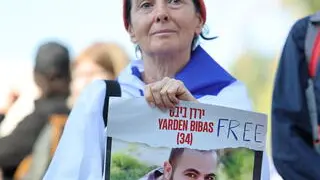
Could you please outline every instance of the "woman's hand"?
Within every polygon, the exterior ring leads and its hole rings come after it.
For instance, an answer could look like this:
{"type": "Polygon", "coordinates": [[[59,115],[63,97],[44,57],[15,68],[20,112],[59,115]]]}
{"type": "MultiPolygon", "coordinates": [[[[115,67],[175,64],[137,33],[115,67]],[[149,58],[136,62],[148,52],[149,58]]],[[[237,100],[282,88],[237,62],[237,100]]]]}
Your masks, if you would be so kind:
{"type": "Polygon", "coordinates": [[[145,90],[145,96],[148,103],[152,106],[156,106],[162,110],[173,108],[174,108],[176,104],[178,104],[180,100],[187,101],[198,101],[192,95],[189,91],[184,85],[182,81],[166,77],[163,80],[153,83],[146,85],[145,90]]]}
{"type": "Polygon", "coordinates": [[[1,102],[0,103],[0,114],[2,114],[6,115],[7,113],[13,105],[17,100],[19,97],[19,95],[17,91],[13,90],[10,90],[6,93],[5,93],[3,98],[1,102]]]}

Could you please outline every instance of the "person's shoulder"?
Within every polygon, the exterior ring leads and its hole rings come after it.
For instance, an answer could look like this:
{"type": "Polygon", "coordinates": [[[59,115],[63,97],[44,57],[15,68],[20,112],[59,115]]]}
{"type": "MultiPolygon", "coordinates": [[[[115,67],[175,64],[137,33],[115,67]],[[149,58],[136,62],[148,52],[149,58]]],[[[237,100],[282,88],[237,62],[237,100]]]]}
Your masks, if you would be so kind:
{"type": "Polygon", "coordinates": [[[94,80],[87,85],[81,93],[79,98],[76,100],[76,104],[80,104],[84,105],[86,104],[88,105],[97,101],[98,100],[103,99],[103,101],[106,94],[106,84],[104,80],[94,80]]]}
{"type": "Polygon", "coordinates": [[[290,34],[296,39],[300,39],[300,38],[304,39],[304,34],[305,36],[308,26],[308,25],[310,18],[311,15],[307,16],[305,16],[296,20],[293,24],[290,30],[290,34]]]}
{"type": "Polygon", "coordinates": [[[91,82],[85,87],[83,92],[86,93],[86,92],[97,91],[104,91],[106,89],[106,85],[104,80],[100,79],[96,80],[94,80],[91,82]]]}
{"type": "Polygon", "coordinates": [[[228,86],[221,90],[219,94],[215,96],[208,95],[198,99],[201,103],[211,104],[214,105],[218,105],[233,108],[244,110],[252,110],[252,103],[249,97],[246,86],[240,81],[236,80],[228,86]]]}
{"type": "Polygon", "coordinates": [[[230,101],[230,106],[234,108],[245,110],[252,110],[252,103],[250,98],[248,92],[247,88],[244,83],[239,80],[237,80],[222,90],[218,95],[222,100],[226,99],[226,100],[230,101]]]}
{"type": "Polygon", "coordinates": [[[292,27],[292,29],[296,30],[299,29],[300,29],[306,26],[308,23],[310,19],[310,16],[312,15],[307,15],[309,16],[305,16],[300,18],[295,21],[292,27]]]}
{"type": "Polygon", "coordinates": [[[228,86],[227,86],[222,90],[220,94],[222,95],[223,94],[231,92],[230,93],[238,92],[242,93],[246,93],[247,89],[245,85],[242,81],[239,80],[235,80],[235,81],[228,86]]]}
{"type": "Polygon", "coordinates": [[[135,78],[134,74],[139,73],[137,72],[133,72],[135,71],[139,71],[140,74],[140,71],[143,71],[144,67],[143,66],[143,61],[141,60],[131,60],[131,61],[121,72],[117,78],[119,82],[120,81],[124,82],[129,80],[133,78],[134,76],[135,78]]]}
{"type": "Polygon", "coordinates": [[[141,91],[143,91],[145,83],[140,79],[141,73],[143,70],[143,64],[142,60],[133,60],[122,72],[118,77],[117,80],[119,83],[121,87],[121,93],[122,97],[140,97],[141,95],[141,91]]]}
{"type": "Polygon", "coordinates": [[[105,80],[94,80],[87,85],[86,86],[81,93],[79,99],[87,98],[91,96],[95,96],[95,95],[104,93],[106,90],[106,85],[104,81],[105,80]]]}
{"type": "Polygon", "coordinates": [[[141,178],[138,180],[155,180],[162,179],[163,171],[164,171],[162,167],[158,167],[160,168],[157,168],[149,172],[141,178]]]}

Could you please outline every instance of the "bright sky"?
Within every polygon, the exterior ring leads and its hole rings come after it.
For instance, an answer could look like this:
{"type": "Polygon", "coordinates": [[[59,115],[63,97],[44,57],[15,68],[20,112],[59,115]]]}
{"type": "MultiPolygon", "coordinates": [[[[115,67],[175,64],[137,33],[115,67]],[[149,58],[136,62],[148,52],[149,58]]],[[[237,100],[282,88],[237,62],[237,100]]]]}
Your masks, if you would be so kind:
{"type": "MultiPolygon", "coordinates": [[[[92,42],[96,40],[106,40],[116,42],[123,46],[130,55],[134,58],[134,49],[124,29],[122,19],[122,0],[30,0],[26,1],[20,0],[9,0],[5,1],[0,1],[0,62],[32,62],[36,46],[42,41],[49,39],[59,39],[67,43],[72,49],[73,55],[75,55],[92,42]]],[[[257,50],[267,55],[274,56],[282,46],[289,29],[294,20],[280,5],[277,0],[206,0],[208,15],[208,25],[212,36],[218,35],[220,39],[213,41],[205,42],[204,46],[208,51],[222,66],[227,67],[236,59],[236,57],[247,49],[252,49],[257,50]]]]}

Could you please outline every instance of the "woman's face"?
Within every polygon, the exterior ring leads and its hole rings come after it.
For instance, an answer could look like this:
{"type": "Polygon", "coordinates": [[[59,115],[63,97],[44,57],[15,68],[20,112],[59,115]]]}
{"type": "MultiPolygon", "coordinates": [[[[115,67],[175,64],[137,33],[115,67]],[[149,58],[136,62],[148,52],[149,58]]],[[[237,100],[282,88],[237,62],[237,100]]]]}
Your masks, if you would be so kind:
{"type": "Polygon", "coordinates": [[[113,80],[114,78],[113,74],[110,72],[103,69],[102,67],[95,63],[91,61],[82,61],[77,64],[74,68],[72,74],[71,90],[72,96],[73,96],[77,97],[81,92],[85,86],[94,80],[98,79],[102,79],[113,80]]]}
{"type": "Polygon", "coordinates": [[[164,54],[173,53],[178,51],[191,50],[192,41],[195,35],[199,35],[201,32],[203,23],[200,14],[196,12],[195,7],[192,0],[132,0],[131,17],[131,23],[129,26],[128,31],[131,37],[132,42],[138,44],[144,53],[149,54],[164,54]]]}

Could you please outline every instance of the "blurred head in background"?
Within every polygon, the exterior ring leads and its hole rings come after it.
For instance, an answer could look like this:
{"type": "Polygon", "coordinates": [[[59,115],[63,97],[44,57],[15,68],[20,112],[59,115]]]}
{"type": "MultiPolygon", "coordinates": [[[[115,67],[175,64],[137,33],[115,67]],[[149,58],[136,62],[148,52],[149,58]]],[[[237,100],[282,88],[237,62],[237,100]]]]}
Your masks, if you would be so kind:
{"type": "Polygon", "coordinates": [[[42,97],[67,96],[69,95],[69,86],[71,78],[70,69],[70,57],[68,49],[63,45],[56,42],[47,42],[39,46],[36,56],[35,60],[34,75],[35,82],[40,89],[42,93],[42,97]]]}
{"type": "Polygon", "coordinates": [[[70,103],[72,105],[86,85],[94,80],[98,79],[115,80],[121,71],[126,67],[129,62],[128,57],[124,50],[117,45],[112,43],[97,42],[93,44],[88,47],[76,57],[72,65],[72,73],[71,94],[70,103]]]}
{"type": "Polygon", "coordinates": [[[34,66],[30,63],[26,62],[20,62],[17,64],[4,63],[1,67],[5,67],[1,72],[0,82],[4,85],[0,90],[0,113],[5,114],[5,118],[0,125],[0,137],[8,135],[13,131],[18,123],[23,120],[23,118],[33,112],[35,107],[34,101],[38,99],[58,96],[67,98],[69,94],[70,74],[70,58],[68,49],[63,45],[56,42],[46,42],[37,47],[37,48],[34,66]]]}

